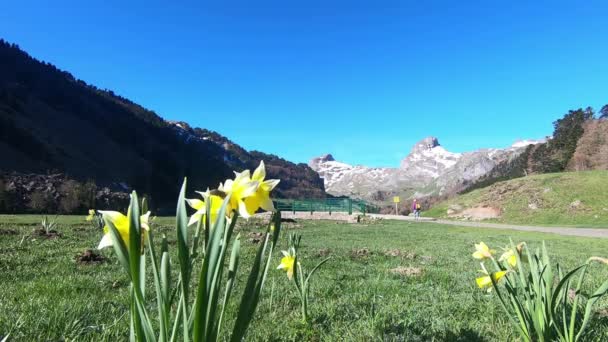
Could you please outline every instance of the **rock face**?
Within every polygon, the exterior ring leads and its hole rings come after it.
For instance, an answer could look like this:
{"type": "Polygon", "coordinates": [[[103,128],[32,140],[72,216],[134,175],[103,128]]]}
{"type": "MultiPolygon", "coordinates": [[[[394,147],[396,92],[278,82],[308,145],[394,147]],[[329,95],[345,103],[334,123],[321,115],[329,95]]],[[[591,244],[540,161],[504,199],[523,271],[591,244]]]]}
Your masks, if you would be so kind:
{"type": "Polygon", "coordinates": [[[500,177],[503,169],[507,171],[510,166],[529,145],[542,142],[533,140],[520,141],[505,149],[485,149],[464,153],[452,153],[443,148],[436,137],[427,137],[416,143],[409,154],[402,160],[399,168],[374,168],[363,166],[354,166],[337,161],[329,154],[314,158],[309,162],[309,166],[320,174],[324,181],[326,191],[332,195],[341,196],[349,196],[376,202],[384,202],[394,195],[400,195],[406,198],[416,197],[440,196],[464,189],[487,176],[500,177]]]}
{"type": "Polygon", "coordinates": [[[401,161],[400,169],[411,178],[428,182],[440,176],[448,169],[454,166],[460,159],[462,155],[458,153],[453,153],[449,152],[443,148],[435,137],[428,137],[415,144],[408,156],[401,161]]]}
{"type": "Polygon", "coordinates": [[[25,174],[14,172],[0,174],[0,212],[6,213],[37,212],[58,212],[70,214],[84,214],[89,208],[104,209],[114,209],[123,210],[128,206],[130,198],[128,193],[129,187],[123,183],[116,183],[109,186],[98,187],[92,183],[85,185],[74,180],[63,174],[49,174],[45,175],[35,174],[25,174]],[[79,200],[85,200],[85,203],[77,203],[71,208],[61,208],[62,202],[67,196],[75,196],[79,200]],[[32,203],[37,198],[37,205],[32,203]]]}

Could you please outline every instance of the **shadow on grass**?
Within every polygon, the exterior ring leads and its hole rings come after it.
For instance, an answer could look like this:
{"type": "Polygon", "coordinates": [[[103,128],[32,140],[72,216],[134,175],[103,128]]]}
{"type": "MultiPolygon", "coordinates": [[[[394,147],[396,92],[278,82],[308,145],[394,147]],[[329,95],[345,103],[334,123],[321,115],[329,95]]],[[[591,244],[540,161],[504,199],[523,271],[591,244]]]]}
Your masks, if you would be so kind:
{"type": "Polygon", "coordinates": [[[410,342],[435,341],[458,342],[483,342],[490,341],[489,339],[478,332],[470,329],[462,329],[458,331],[429,332],[424,329],[424,324],[419,327],[410,325],[406,326],[402,324],[387,326],[383,332],[382,341],[406,341],[410,342]]]}
{"type": "Polygon", "coordinates": [[[463,342],[467,341],[470,342],[478,342],[489,341],[487,338],[475,331],[468,329],[464,329],[457,332],[449,331],[445,334],[444,341],[463,342]]]}

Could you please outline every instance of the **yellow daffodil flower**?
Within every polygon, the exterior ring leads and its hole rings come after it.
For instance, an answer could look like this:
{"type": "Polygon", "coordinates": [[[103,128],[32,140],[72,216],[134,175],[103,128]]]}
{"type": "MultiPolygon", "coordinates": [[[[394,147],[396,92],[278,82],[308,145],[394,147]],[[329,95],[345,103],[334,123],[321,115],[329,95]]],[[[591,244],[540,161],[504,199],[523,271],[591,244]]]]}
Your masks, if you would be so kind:
{"type": "Polygon", "coordinates": [[[255,194],[259,186],[259,182],[250,180],[250,170],[246,170],[240,173],[235,172],[235,180],[229,179],[224,183],[219,186],[218,190],[230,195],[230,208],[238,210],[239,214],[244,218],[248,218],[251,216],[247,210],[244,200],[249,197],[255,194]]]}
{"type": "Polygon", "coordinates": [[[266,174],[264,162],[262,160],[254,172],[251,178],[252,181],[258,182],[259,185],[256,192],[251,196],[244,199],[246,209],[249,215],[253,215],[260,208],[266,211],[273,212],[275,209],[272,201],[270,198],[270,193],[277,185],[281,181],[277,179],[265,180],[266,174]]]}
{"type": "Polygon", "coordinates": [[[86,217],[86,221],[92,221],[96,213],[94,209],[91,209],[87,212],[90,214],[86,217]]]}
{"type": "Polygon", "coordinates": [[[475,244],[475,248],[476,250],[472,255],[475,259],[479,259],[482,260],[487,258],[491,258],[494,253],[495,255],[495,250],[491,250],[484,242],[480,242],[479,244],[475,244]]]}
{"type": "MultiPolygon", "coordinates": [[[[205,201],[211,201],[210,208],[211,214],[210,219],[211,225],[216,221],[218,213],[222,206],[223,200],[220,196],[216,195],[212,195],[208,189],[206,192],[197,192],[203,196],[203,200],[197,199],[185,199],[191,208],[198,210],[191,216],[188,224],[189,226],[195,224],[201,220],[205,221],[206,217],[206,205],[205,201]]],[[[226,214],[230,216],[231,212],[230,203],[226,209],[226,214]]]]}
{"type": "Polygon", "coordinates": [[[506,261],[509,266],[514,268],[517,264],[517,257],[513,249],[507,249],[501,256],[499,259],[500,262],[504,262],[506,261]]]}
{"type": "Polygon", "coordinates": [[[290,281],[293,277],[294,269],[295,255],[295,251],[289,250],[291,251],[282,251],[283,257],[280,264],[277,268],[278,269],[283,269],[287,272],[287,276],[290,281]]]}
{"type": "MultiPolygon", "coordinates": [[[[128,248],[129,244],[129,235],[130,223],[128,218],[129,212],[126,216],[119,212],[113,211],[99,211],[103,216],[104,220],[112,222],[115,227],[119,233],[120,237],[128,248]]],[[[104,234],[101,240],[97,249],[101,249],[113,245],[110,230],[110,229],[107,225],[103,228],[104,234]]],[[[140,219],[141,228],[143,229],[143,233],[142,240],[145,235],[146,231],[149,230],[149,221],[150,211],[141,216],[140,219]]]]}
{"type": "Polygon", "coordinates": [[[499,271],[491,274],[492,278],[491,280],[490,275],[485,275],[476,279],[476,282],[479,288],[484,289],[482,288],[491,287],[488,289],[491,289],[492,283],[492,279],[496,282],[497,283],[506,275],[507,271],[499,271]]]}

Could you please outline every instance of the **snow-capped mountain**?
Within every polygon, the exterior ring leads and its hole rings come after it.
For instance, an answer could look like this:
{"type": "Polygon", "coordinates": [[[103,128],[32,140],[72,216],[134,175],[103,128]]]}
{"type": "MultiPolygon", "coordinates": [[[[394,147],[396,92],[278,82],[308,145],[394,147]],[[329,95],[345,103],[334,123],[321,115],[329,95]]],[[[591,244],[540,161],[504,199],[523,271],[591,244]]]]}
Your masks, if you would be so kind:
{"type": "Polygon", "coordinates": [[[383,201],[393,195],[401,195],[407,197],[421,197],[446,194],[451,191],[457,191],[501,169],[507,170],[514,161],[529,145],[544,142],[535,140],[527,140],[519,141],[504,149],[481,149],[476,151],[464,153],[452,153],[443,148],[435,137],[427,137],[414,145],[410,153],[402,160],[399,168],[375,168],[363,166],[355,166],[337,161],[329,154],[314,158],[309,162],[309,166],[317,172],[324,181],[326,191],[333,195],[339,196],[343,195],[375,201],[383,201]]]}

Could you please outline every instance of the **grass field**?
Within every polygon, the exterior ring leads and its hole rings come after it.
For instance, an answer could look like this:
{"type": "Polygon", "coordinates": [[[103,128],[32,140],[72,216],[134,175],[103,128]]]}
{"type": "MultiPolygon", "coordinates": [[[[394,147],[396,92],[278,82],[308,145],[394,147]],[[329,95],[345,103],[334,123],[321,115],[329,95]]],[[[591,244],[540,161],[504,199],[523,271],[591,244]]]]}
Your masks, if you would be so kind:
{"type": "Polygon", "coordinates": [[[484,188],[475,190],[436,205],[423,215],[433,217],[447,217],[447,209],[455,205],[463,208],[492,207],[500,209],[502,213],[500,218],[488,221],[503,223],[554,226],[593,227],[608,228],[608,171],[598,171],[572,172],[536,175],[500,182],[484,188]]]}
{"type": "MultiPolygon", "coordinates": [[[[310,327],[301,323],[299,315],[299,301],[284,273],[275,269],[280,257],[277,251],[261,303],[248,335],[247,340],[305,341],[512,341],[517,340],[514,330],[509,326],[496,298],[476,288],[474,281],[480,265],[471,258],[474,243],[482,240],[495,248],[507,244],[509,237],[537,247],[544,239],[553,258],[569,268],[583,262],[591,255],[608,256],[608,240],[578,238],[536,233],[451,227],[433,224],[384,221],[349,224],[330,222],[301,221],[285,225],[280,248],[285,246],[287,233],[295,231],[302,234],[301,260],[309,269],[327,254],[333,258],[318,272],[312,287],[310,310],[312,321],[310,327]],[[421,274],[405,275],[394,274],[389,271],[399,266],[408,267],[421,274]]],[[[50,239],[31,236],[39,217],[33,216],[1,216],[0,229],[0,337],[10,332],[12,341],[56,341],[60,340],[97,341],[120,341],[128,339],[128,282],[111,249],[102,252],[108,261],[98,264],[78,264],[74,258],[88,248],[95,248],[102,234],[83,222],[84,217],[59,217],[60,238],[50,239]]],[[[248,240],[248,234],[259,230],[259,222],[251,221],[239,228],[244,240],[241,274],[248,272],[256,245],[248,240]]],[[[601,311],[588,332],[587,339],[593,341],[608,341],[607,301],[603,301],[599,307],[601,311]]],[[[171,219],[161,218],[153,228],[174,237],[171,219]]],[[[593,285],[597,287],[608,275],[608,267],[594,266],[593,285]]],[[[244,286],[242,276],[237,286],[244,286]]],[[[227,314],[232,315],[235,308],[230,308],[227,314]]]]}

